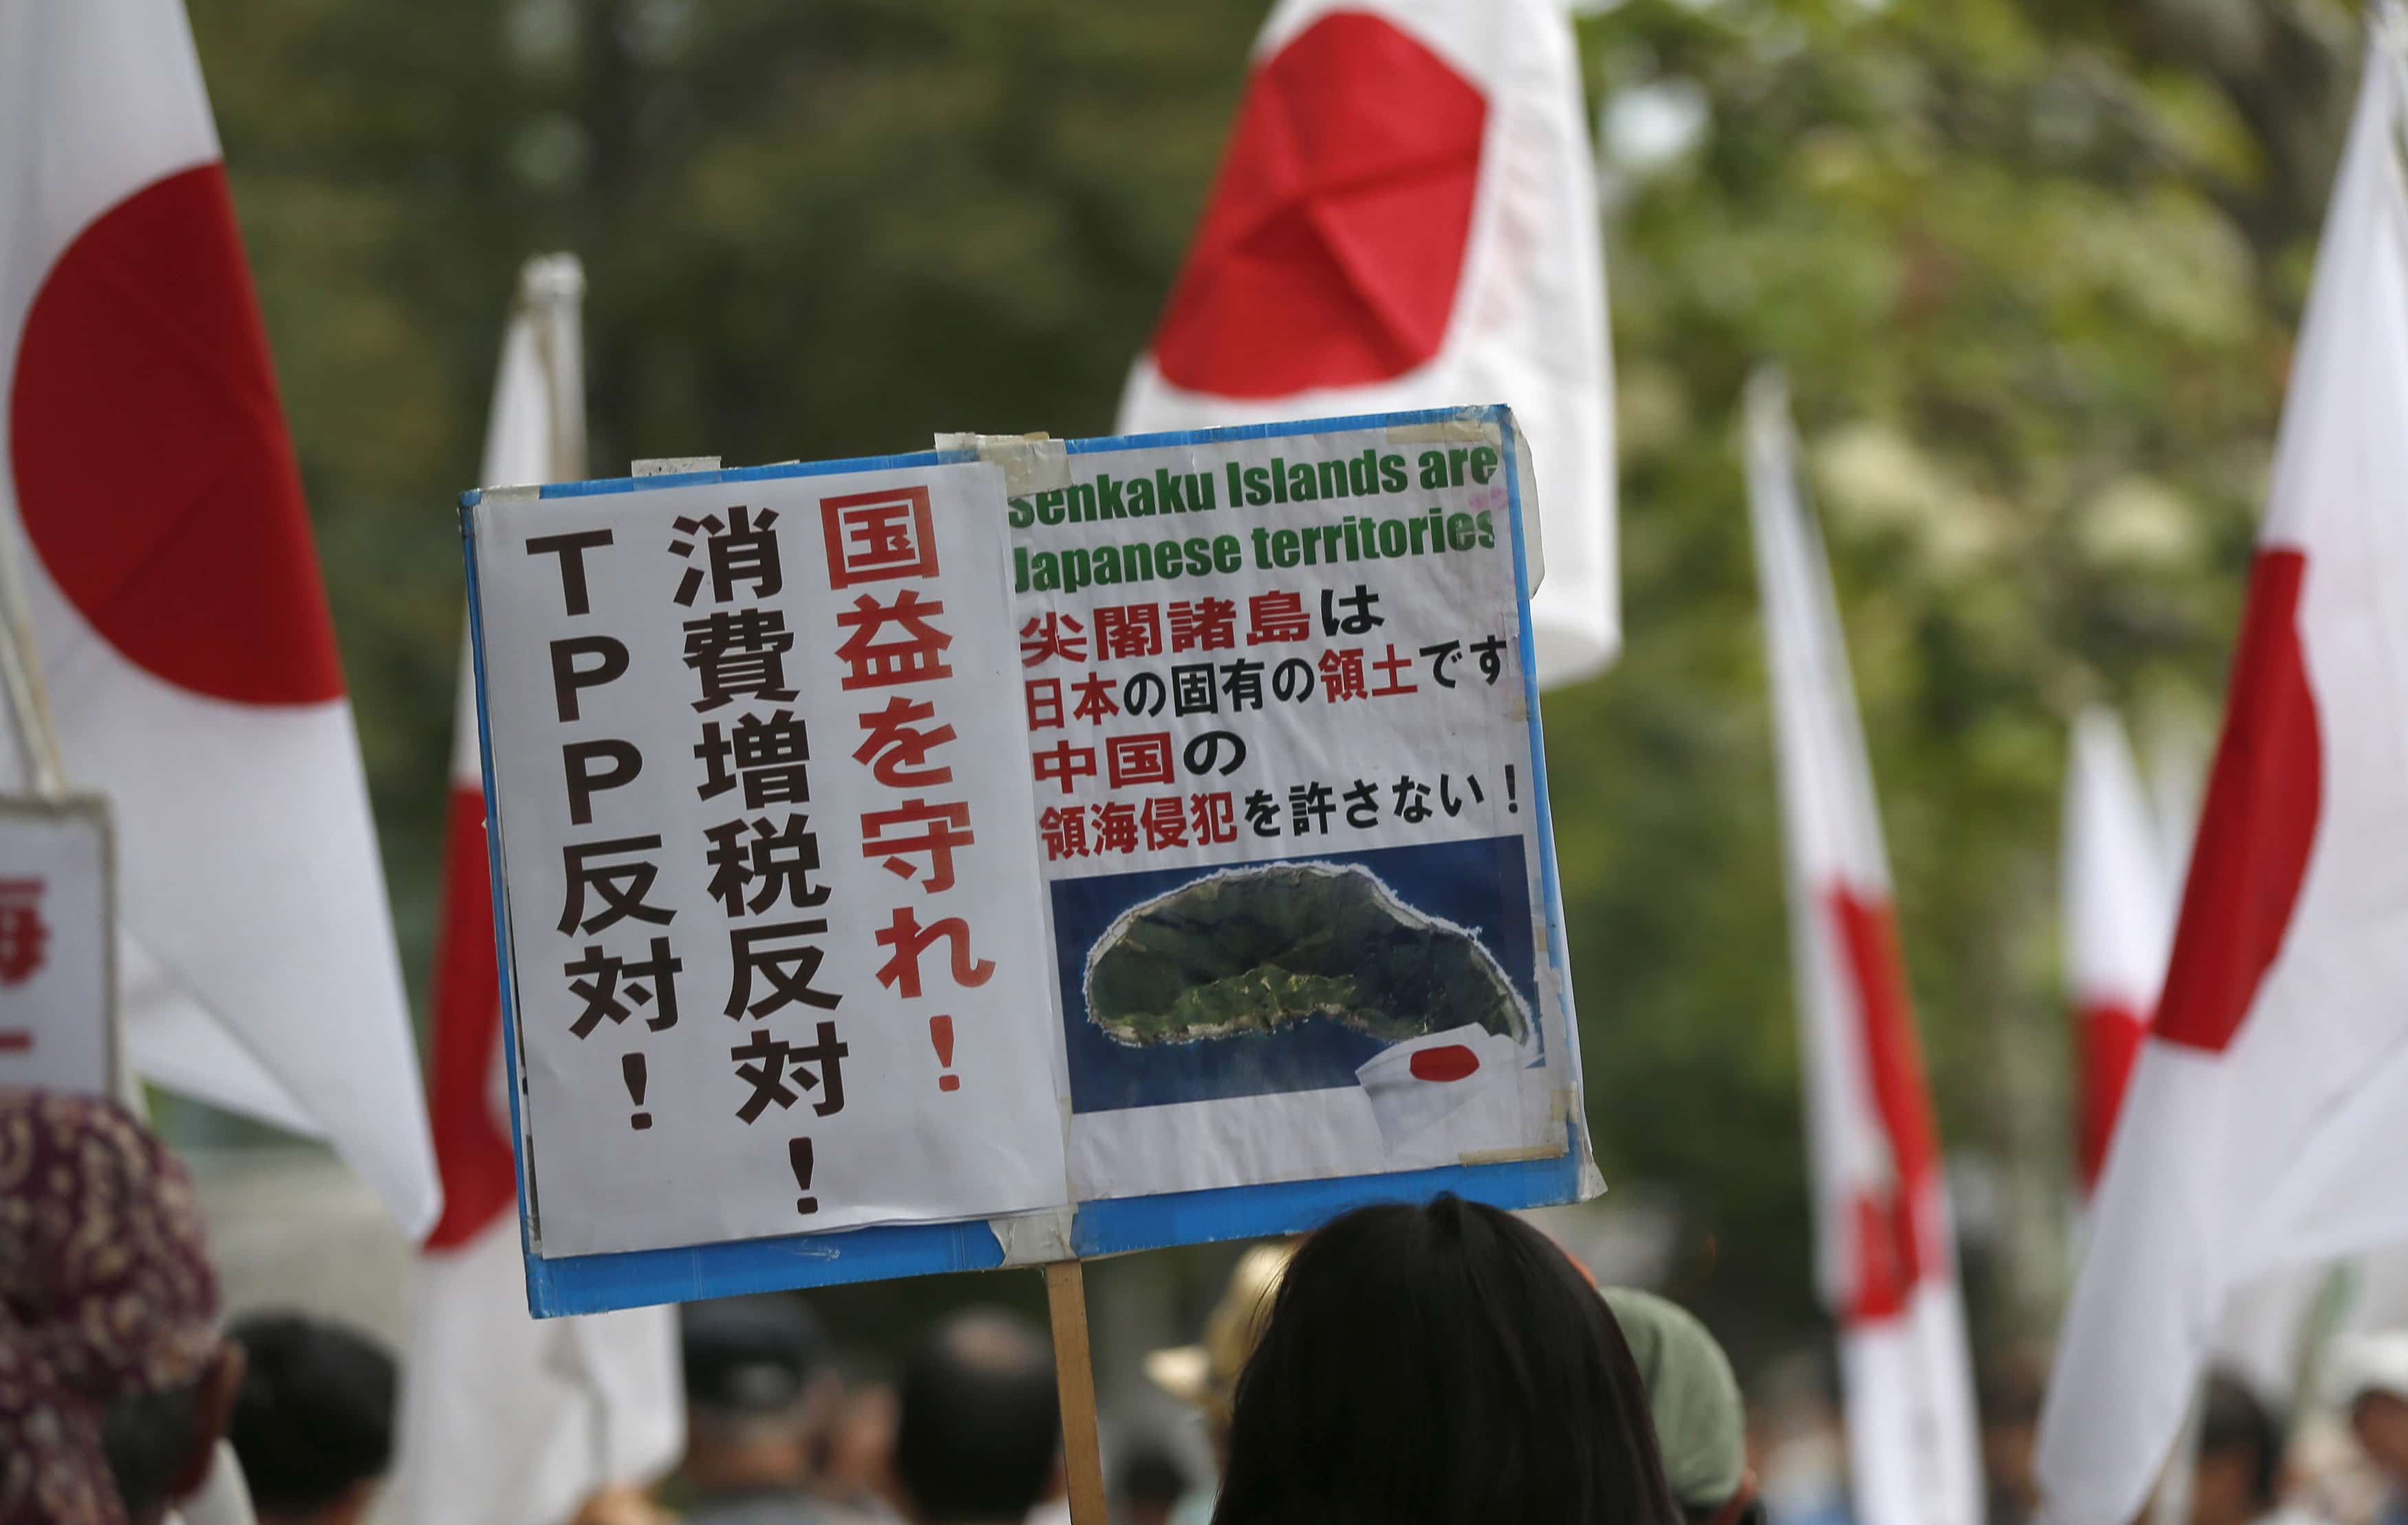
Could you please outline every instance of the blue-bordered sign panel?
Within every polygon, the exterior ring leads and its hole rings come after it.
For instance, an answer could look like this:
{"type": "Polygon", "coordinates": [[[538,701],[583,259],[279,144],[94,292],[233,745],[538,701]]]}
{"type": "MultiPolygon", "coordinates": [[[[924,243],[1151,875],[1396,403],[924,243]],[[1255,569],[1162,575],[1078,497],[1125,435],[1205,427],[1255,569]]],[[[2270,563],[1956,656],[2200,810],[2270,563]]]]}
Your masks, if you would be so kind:
{"type": "MultiPolygon", "coordinates": [[[[1528,612],[1528,464],[1506,410],[1493,407],[1079,441],[968,440],[945,453],[556,486],[464,501],[504,995],[532,1309],[547,1315],[1298,1231],[1354,1204],[1451,1191],[1512,1208],[1573,1200],[1591,1177],[1555,869],[1528,612]],[[738,1201],[719,1231],[676,1246],[562,1252],[595,1238],[565,1216],[611,1198],[551,1161],[584,1137],[559,1121],[588,1051],[540,1028],[529,1119],[529,1010],[575,1011],[522,999],[525,982],[558,982],[559,965],[529,956],[559,885],[522,900],[514,945],[506,844],[538,840],[506,813],[528,789],[495,785],[494,642],[530,639],[488,607],[497,506],[536,504],[557,537],[572,499],[685,490],[682,505],[796,504],[824,478],[933,472],[984,462],[1008,612],[959,636],[1009,669],[985,688],[1011,693],[1024,818],[980,799],[982,845],[1019,831],[1036,869],[1004,868],[1042,927],[1025,1013],[951,1024],[953,1034],[1010,1029],[1021,1059],[1042,1047],[1052,1084],[1039,1091],[1054,1137],[1028,1146],[1037,1176],[979,1185],[1031,1210],[796,1234],[738,1201]]],[[[939,1129],[964,1090],[993,1085],[993,1053],[896,1054],[871,1066],[850,1032],[845,1082],[856,1107],[890,1089],[939,1129]]],[[[855,1031],[919,1029],[918,1014],[894,986],[838,980],[855,1031]]],[[[850,1170],[840,1118],[817,1124],[820,1199],[840,1200],[850,1170]]],[[[652,1110],[735,1086],[704,1064],[652,1110]]],[[[717,988],[687,985],[683,1023],[722,1024],[717,988]]],[[[640,1143],[594,1131],[595,1146],[641,1162],[640,1143]]],[[[832,576],[843,552],[831,518],[824,543],[832,576]]],[[[896,553],[892,525],[855,546],[896,553]]],[[[822,862],[854,847],[822,838],[822,862]]]]}

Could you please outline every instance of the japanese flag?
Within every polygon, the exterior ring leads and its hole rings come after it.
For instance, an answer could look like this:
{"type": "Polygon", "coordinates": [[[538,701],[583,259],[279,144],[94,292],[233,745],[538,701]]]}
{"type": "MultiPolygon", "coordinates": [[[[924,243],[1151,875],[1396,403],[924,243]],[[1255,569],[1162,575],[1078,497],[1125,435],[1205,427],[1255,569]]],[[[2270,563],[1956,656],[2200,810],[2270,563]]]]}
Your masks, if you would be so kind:
{"type": "Polygon", "coordinates": [[[2095,709],[2081,714],[2073,730],[2064,820],[2063,910],[2069,982],[2074,1007],[2078,1060],[2077,1165],[2085,1196],[2095,1189],[2131,1066],[2156,1006],[2171,937],[2172,911],[2162,851],[2123,729],[2111,712],[2095,709]]]}
{"type": "Polygon", "coordinates": [[[2042,1419],[2039,1464],[2048,1518],[2068,1525],[2121,1525],[2132,1516],[2167,1454],[2230,1291],[2270,1272],[2408,1237],[2408,207],[2399,158],[2404,41],[2387,10],[2378,20],[2316,266],[2231,676],[2229,701],[2158,1011],[2137,1061],[2094,1205],[2092,1241],[2068,1313],[2042,1419]]]}
{"type": "MultiPolygon", "coordinates": [[[[121,868],[121,1008],[129,1054],[145,1076],[206,1101],[330,1140],[412,1232],[432,1223],[439,1203],[413,1047],[360,758],[293,451],[288,439],[181,0],[0,0],[0,523],[22,575],[68,781],[111,797],[121,868]]],[[[0,747],[0,785],[16,786],[17,752],[0,747]]]]}
{"type": "Polygon", "coordinates": [[[1931,1106],[1897,940],[1887,865],[1838,612],[1818,535],[1799,496],[1786,396],[1777,378],[1765,373],[1749,386],[1746,470],[1774,703],[1819,1268],[1825,1300],[1838,1324],[1854,1500],[1860,1525],[1978,1525],[1982,1503],[1979,1447],[1949,1209],[1931,1106]]]}
{"type": "Polygon", "coordinates": [[[1610,366],[1598,198],[1573,35],[1560,0],[1282,0],[1263,26],[1226,158],[1150,347],[1134,367],[1121,403],[1119,430],[1133,433],[1495,402],[1510,403],[1530,440],[1543,508],[1543,542],[1532,544],[1536,671],[1548,686],[1598,672],[1619,647],[1610,366]]]}
{"type": "MultiPolygon", "coordinates": [[[[500,1010],[473,668],[464,648],[460,675],[434,1006],[434,1059],[430,1104],[446,1207],[422,1255],[392,1498],[403,1525],[555,1525],[604,1486],[646,1481],[671,1466],[683,1446],[682,1403],[674,1306],[538,1321],[527,1313],[500,1010]]],[[[583,277],[573,255],[530,260],[503,344],[480,482],[496,486],[570,480],[583,475],[584,423],[580,310],[583,277]]]]}

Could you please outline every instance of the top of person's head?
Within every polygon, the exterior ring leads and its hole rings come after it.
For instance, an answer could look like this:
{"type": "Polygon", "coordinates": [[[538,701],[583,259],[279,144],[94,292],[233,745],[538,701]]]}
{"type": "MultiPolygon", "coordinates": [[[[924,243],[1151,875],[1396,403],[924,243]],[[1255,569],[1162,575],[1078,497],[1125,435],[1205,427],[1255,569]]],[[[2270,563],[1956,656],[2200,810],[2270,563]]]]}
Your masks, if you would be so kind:
{"type": "Polygon", "coordinates": [[[828,1350],[822,1326],[807,1302],[793,1295],[772,1294],[713,1300],[685,1304],[681,1313],[681,1360],[685,1391],[690,1412],[706,1422],[799,1418],[816,1379],[824,1374],[828,1350]]]}
{"type": "Polygon", "coordinates": [[[1021,1520],[1042,1498],[1058,1459],[1061,1433],[1051,1350],[1043,1335],[1017,1316],[984,1308],[953,1316],[938,1325],[909,1356],[901,1372],[894,1462],[896,1480],[925,1525],[964,1521],[1021,1520]]]}
{"type": "Polygon", "coordinates": [[[155,1519],[203,1479],[241,1367],[216,1331],[217,1288],[189,1175],[160,1141],[112,1101],[52,1093],[0,1088],[0,1519],[108,1524],[155,1519]]]}
{"type": "Polygon", "coordinates": [[[393,1356],[373,1339],[344,1326],[288,1313],[255,1315],[238,1321],[229,1332],[246,1354],[246,1371],[228,1433],[262,1519],[308,1520],[340,1505],[356,1503],[389,1468],[394,1447],[396,1368],[393,1356]]]}
{"type": "Polygon", "coordinates": [[[1261,1341],[1240,1381],[1215,1525],[1465,1525],[1544,1520],[1554,1525],[1671,1525],[1676,1520],[1640,1377],[1615,1317],[1581,1272],[1540,1231],[1492,1207],[1443,1196],[1426,1205],[1373,1205],[1339,1217],[1305,1240],[1287,1268],[1261,1341]]]}
{"type": "Polygon", "coordinates": [[[2243,1381],[2226,1371],[2212,1372],[2205,1388],[2198,1453],[2201,1462],[2227,1456],[2245,1457],[2251,1501],[2259,1509],[2271,1508],[2276,1501],[2283,1449],[2281,1428],[2275,1416],[2243,1381]]]}
{"type": "Polygon", "coordinates": [[[1170,1451],[1158,1444],[1145,1443],[1129,1452],[1119,1467],[1117,1491],[1133,1503],[1172,1505],[1184,1496],[1191,1484],[1185,1470],[1170,1451]]]}
{"type": "Polygon", "coordinates": [[[1746,1480],[1745,1416],[1739,1383],[1724,1349],[1700,1321],[1671,1301],[1637,1288],[1614,1287],[1601,1289],[1625,1336],[1646,1391],[1668,1482],[1675,1501],[1691,1513],[1718,1511],[1742,1491],[1746,1480]]]}

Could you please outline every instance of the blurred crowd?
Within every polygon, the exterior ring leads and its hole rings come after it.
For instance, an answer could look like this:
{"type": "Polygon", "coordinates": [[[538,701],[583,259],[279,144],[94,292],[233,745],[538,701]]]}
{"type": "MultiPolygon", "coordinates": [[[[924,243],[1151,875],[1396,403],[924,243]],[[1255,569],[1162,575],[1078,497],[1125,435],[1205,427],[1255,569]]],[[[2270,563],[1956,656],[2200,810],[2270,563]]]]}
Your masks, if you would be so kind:
{"type": "MultiPolygon", "coordinates": [[[[1193,1344],[1152,1352],[1146,1375],[1193,1413],[1215,1465],[1207,1475],[1157,1438],[1119,1446],[1110,1474],[1112,1525],[1541,1519],[1641,1525],[1850,1525],[1842,1433],[1825,1383],[1772,1375],[1749,1401],[1721,1345],[1700,1321],[1663,1296],[1598,1283],[1570,1253],[1512,1214],[1447,1198],[1356,1210],[1299,1241],[1247,1248],[1193,1344]]],[[[367,1333],[300,1314],[254,1314],[222,1327],[217,1282],[190,1180],[179,1160],[130,1115],[107,1102],[0,1090],[0,1524],[361,1525],[393,1461],[399,1373],[394,1356],[367,1333]]],[[[687,1449],[669,1477],[587,1499],[574,1525],[1049,1525],[1069,1519],[1053,1352],[1043,1330],[1000,1307],[958,1310],[921,1331],[896,1359],[872,1368],[846,1357],[802,1295],[774,1294],[686,1304],[681,1322],[687,1449]]],[[[2214,1372],[2148,1519],[2176,1525],[2408,1525],[2408,1331],[2349,1337],[2331,1352],[2324,1402],[2298,1421],[2236,1374],[2214,1372]]],[[[1983,1393],[1993,1525],[2035,1518],[2030,1463],[2041,1387],[2037,1361],[2007,1362],[1983,1393]]]]}

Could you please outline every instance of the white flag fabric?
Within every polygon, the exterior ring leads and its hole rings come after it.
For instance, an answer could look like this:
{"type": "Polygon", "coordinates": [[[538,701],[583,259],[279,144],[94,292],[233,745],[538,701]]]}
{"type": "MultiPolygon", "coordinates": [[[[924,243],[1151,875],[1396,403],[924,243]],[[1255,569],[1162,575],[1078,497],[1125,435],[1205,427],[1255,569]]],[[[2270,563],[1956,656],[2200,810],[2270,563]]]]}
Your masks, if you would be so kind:
{"type": "Polygon", "coordinates": [[[1979,1443],[1948,1200],[1921,1054],[1898,946],[1887,863],[1839,616],[1820,540],[1799,493],[1786,394],[1770,372],[1752,381],[1747,400],[1747,480],[1773,694],[1820,1281],[1838,1327],[1855,1517],[1863,1525],[1978,1525],[1983,1511],[1979,1443]]]}
{"type": "Polygon", "coordinates": [[[2308,303],[2232,672],[2227,712],[2157,1015],[2140,1055],[2094,1209],[2093,1239],[2066,1318],[2042,1420],[2039,1464],[2047,1518],[2063,1525],[2124,1525],[2169,1451],[2229,1291],[2268,1273],[2408,1237],[2408,1190],[2401,1168],[2408,1106],[2408,207],[2398,160],[2403,39],[2387,11],[2378,21],[2308,303]]]}
{"type": "MultiPolygon", "coordinates": [[[[296,469],[235,222],[192,35],[180,0],[0,0],[0,526],[19,565],[69,782],[107,792],[116,814],[121,894],[121,1009],[131,1060],[145,1076],[206,1101],[330,1140],[411,1232],[424,1232],[440,1205],[410,1029],[358,748],[296,469]]],[[[0,787],[17,786],[15,755],[0,748],[0,787]]]]}
{"type": "MultiPolygon", "coordinates": [[[[527,1313],[504,1058],[473,671],[465,651],[460,675],[434,1006],[435,1042],[430,1104],[447,1204],[420,1260],[393,1495],[396,1519],[415,1525],[557,1525],[603,1486],[647,1481],[673,1465],[682,1447],[682,1389],[673,1306],[538,1321],[527,1313]]],[[[505,338],[493,402],[481,481],[495,485],[571,480],[582,475],[584,426],[579,311],[583,279],[572,255],[530,260],[505,338]]]]}
{"type": "Polygon", "coordinates": [[[2094,1191],[2132,1064],[2156,1006],[2172,935],[2172,908],[2165,856],[2123,728],[2111,712],[2092,708],[2078,718],[2072,733],[2064,821],[2063,900],[2067,972],[2077,1033],[2077,1165],[2083,1193],[2094,1191]]]}
{"type": "Polygon", "coordinates": [[[1149,349],[1135,364],[1119,409],[1122,434],[1498,402],[1510,404],[1532,444],[1543,524],[1533,548],[1535,662],[1542,686],[1570,683],[1602,670],[1619,645],[1611,375],[1598,194],[1574,38],[1560,0],[1282,0],[1257,36],[1247,90],[1208,205],[1149,349]]]}

